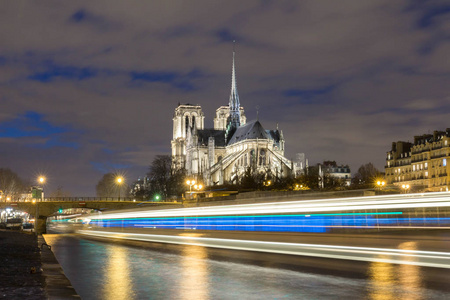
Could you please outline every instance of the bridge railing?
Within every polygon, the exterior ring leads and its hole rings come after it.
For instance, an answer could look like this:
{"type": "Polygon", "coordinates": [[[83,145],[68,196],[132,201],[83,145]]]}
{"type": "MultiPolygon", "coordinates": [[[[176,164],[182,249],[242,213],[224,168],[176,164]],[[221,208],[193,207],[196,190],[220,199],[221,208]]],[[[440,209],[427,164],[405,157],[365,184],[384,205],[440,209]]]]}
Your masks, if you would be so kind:
{"type": "Polygon", "coordinates": [[[119,197],[121,198],[115,197],[45,197],[43,202],[84,202],[95,201],[97,202],[102,201],[109,202],[113,201],[114,202],[175,202],[177,201],[169,200],[154,201],[148,200],[150,201],[135,198],[131,197],[119,197]]]}

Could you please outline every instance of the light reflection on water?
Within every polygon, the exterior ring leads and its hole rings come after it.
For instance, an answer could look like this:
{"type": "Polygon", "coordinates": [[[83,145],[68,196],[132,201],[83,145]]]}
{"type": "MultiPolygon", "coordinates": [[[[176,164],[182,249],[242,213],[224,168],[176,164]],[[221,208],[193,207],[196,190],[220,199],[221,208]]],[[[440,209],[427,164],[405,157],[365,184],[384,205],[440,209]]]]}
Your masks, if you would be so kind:
{"type": "MultiPolygon", "coordinates": [[[[186,245],[182,249],[181,263],[182,267],[182,273],[179,298],[182,299],[196,299],[198,300],[209,299],[209,286],[206,261],[207,257],[206,249],[202,247],[186,245]]],[[[203,235],[201,234],[181,234],[184,236],[198,237],[203,235]]]]}
{"type": "MultiPolygon", "coordinates": [[[[395,282],[394,266],[391,264],[379,262],[374,262],[370,264],[369,270],[369,274],[371,281],[368,288],[369,295],[370,299],[377,300],[384,300],[397,299],[394,294],[392,290],[396,283],[395,282]]],[[[387,256],[380,255],[378,258],[383,259],[387,259],[387,256]]]]}
{"type": "MultiPolygon", "coordinates": [[[[368,287],[368,291],[370,299],[379,300],[402,299],[415,300],[424,298],[422,294],[423,284],[421,277],[421,269],[419,266],[403,264],[399,265],[377,262],[371,263],[368,271],[371,281],[368,287]]],[[[416,242],[404,242],[399,245],[398,248],[404,250],[417,250],[417,246],[416,242]]],[[[416,258],[405,255],[402,259],[405,261],[414,261],[416,258]]],[[[389,259],[389,256],[381,255],[377,257],[383,259],[389,259]]]]}
{"type": "MultiPolygon", "coordinates": [[[[328,275],[319,275],[236,263],[229,261],[218,261],[209,259],[209,250],[203,247],[183,245],[177,246],[180,254],[166,253],[163,246],[157,251],[149,247],[131,247],[118,244],[83,239],[75,235],[45,235],[65,273],[83,300],[96,299],[251,299],[336,299],[342,298],[355,299],[442,299],[442,294],[431,292],[423,293],[420,277],[420,268],[413,266],[376,263],[370,264],[369,279],[352,279],[328,275]]],[[[414,249],[414,245],[405,244],[403,249],[414,249]]]]}
{"type": "Polygon", "coordinates": [[[107,254],[105,273],[105,284],[103,288],[103,293],[106,299],[111,299],[124,300],[133,298],[134,290],[131,276],[130,271],[130,263],[128,260],[128,248],[122,247],[116,248],[107,248],[107,254]]]}
{"type": "MultiPolygon", "coordinates": [[[[409,300],[423,299],[422,291],[423,287],[422,277],[421,272],[421,268],[417,266],[404,264],[404,265],[398,265],[399,271],[400,286],[403,288],[403,292],[406,298],[411,299],[409,300]]],[[[417,242],[405,242],[400,244],[398,248],[404,250],[417,250],[417,242]]],[[[405,256],[404,260],[411,261],[415,261],[414,257],[405,256]]]]}

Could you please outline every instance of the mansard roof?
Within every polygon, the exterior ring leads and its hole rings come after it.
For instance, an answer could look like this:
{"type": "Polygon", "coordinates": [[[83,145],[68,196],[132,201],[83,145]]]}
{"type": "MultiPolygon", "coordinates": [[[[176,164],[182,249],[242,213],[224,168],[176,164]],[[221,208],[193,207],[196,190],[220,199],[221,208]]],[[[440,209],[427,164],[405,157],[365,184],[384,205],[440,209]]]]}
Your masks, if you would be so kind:
{"type": "Polygon", "coordinates": [[[234,134],[228,143],[228,145],[229,145],[248,139],[268,139],[270,138],[265,130],[259,121],[255,120],[257,121],[252,121],[244,125],[237,128],[234,134]]]}
{"type": "Polygon", "coordinates": [[[202,130],[198,130],[197,132],[198,140],[198,144],[200,145],[207,146],[209,141],[209,137],[214,137],[214,143],[216,147],[224,147],[226,146],[225,139],[225,131],[223,130],[208,129],[204,129],[202,130]]]}

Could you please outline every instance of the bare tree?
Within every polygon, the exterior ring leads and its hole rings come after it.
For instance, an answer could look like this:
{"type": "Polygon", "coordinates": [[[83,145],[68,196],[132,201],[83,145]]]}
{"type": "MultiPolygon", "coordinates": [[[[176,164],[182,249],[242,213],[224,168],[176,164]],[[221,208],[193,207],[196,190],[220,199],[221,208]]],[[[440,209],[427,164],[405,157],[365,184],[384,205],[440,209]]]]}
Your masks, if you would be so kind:
{"type": "Polygon", "coordinates": [[[2,191],[5,196],[9,196],[13,198],[16,198],[20,193],[24,192],[25,188],[23,181],[18,175],[8,168],[0,168],[0,190],[2,191]]]}
{"type": "Polygon", "coordinates": [[[70,193],[64,190],[62,186],[58,186],[56,190],[57,191],[51,192],[53,193],[49,196],[52,197],[60,197],[58,198],[65,197],[70,197],[70,193]]]}
{"type": "Polygon", "coordinates": [[[173,168],[172,160],[171,156],[165,155],[157,155],[151,164],[148,176],[150,179],[150,189],[149,193],[151,198],[154,194],[159,194],[163,199],[167,199],[170,196],[179,196],[183,192],[184,188],[185,169],[177,169],[173,168]]]}
{"type": "Polygon", "coordinates": [[[121,176],[116,173],[105,173],[99,181],[96,186],[96,193],[97,197],[117,197],[120,195],[124,197],[128,196],[129,189],[128,185],[124,183],[118,184],[116,179],[121,176]]]}
{"type": "Polygon", "coordinates": [[[370,187],[375,179],[377,177],[381,175],[381,172],[370,162],[368,163],[360,166],[358,170],[353,179],[353,183],[354,185],[358,185],[362,187],[370,187]]]}

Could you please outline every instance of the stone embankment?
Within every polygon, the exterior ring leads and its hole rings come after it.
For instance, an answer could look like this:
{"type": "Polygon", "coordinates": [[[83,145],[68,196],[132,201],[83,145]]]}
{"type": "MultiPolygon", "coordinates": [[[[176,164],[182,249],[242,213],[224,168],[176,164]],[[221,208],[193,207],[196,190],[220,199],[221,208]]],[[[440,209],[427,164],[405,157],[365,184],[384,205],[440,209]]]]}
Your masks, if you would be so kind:
{"type": "Polygon", "coordinates": [[[41,236],[38,237],[32,233],[18,231],[4,230],[0,230],[0,299],[25,299],[29,300],[52,299],[80,299],[64,274],[53,254],[49,246],[43,245],[45,242],[41,236]]]}

